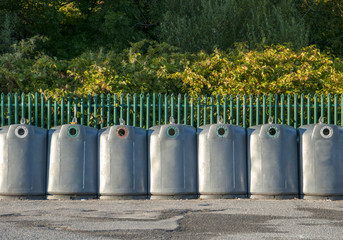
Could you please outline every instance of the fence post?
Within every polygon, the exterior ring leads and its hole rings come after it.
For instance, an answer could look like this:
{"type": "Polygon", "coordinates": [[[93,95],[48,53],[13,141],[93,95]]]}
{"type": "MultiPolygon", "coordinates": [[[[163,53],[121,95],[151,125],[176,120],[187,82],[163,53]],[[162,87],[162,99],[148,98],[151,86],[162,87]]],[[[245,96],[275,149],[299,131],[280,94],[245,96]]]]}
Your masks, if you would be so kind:
{"type": "MultiPolygon", "coordinates": [[[[188,111],[188,97],[186,93],[184,96],[184,124],[187,125],[188,111]]],[[[193,125],[191,122],[190,125],[193,125]]]]}
{"type": "Polygon", "coordinates": [[[337,125],[338,121],[338,115],[337,117],[338,113],[338,97],[336,93],[334,96],[334,124],[337,125]]]}
{"type": "Polygon", "coordinates": [[[168,118],[168,94],[165,94],[164,99],[165,99],[164,102],[165,111],[163,112],[165,113],[164,116],[165,114],[164,118],[165,124],[168,124],[169,123],[168,118]]]}
{"type": "Polygon", "coordinates": [[[231,94],[230,97],[230,118],[229,116],[230,120],[230,124],[233,124],[233,106],[234,108],[233,99],[233,94],[231,94]]]}
{"type": "Polygon", "coordinates": [[[30,124],[32,124],[32,108],[31,93],[29,93],[28,96],[28,124],[32,125],[30,124]]]}
{"type": "Polygon", "coordinates": [[[321,116],[319,116],[323,118],[324,121],[325,112],[324,111],[324,107],[325,103],[324,102],[324,94],[321,94],[321,103],[320,107],[321,111],[321,116]]]}
{"type": "Polygon", "coordinates": [[[331,95],[330,92],[327,96],[327,124],[331,124],[331,95]]]}
{"type": "Polygon", "coordinates": [[[25,98],[26,100],[26,96],[23,92],[21,95],[21,118],[25,119],[26,115],[25,109],[26,107],[25,98]]]}
{"type": "Polygon", "coordinates": [[[210,100],[210,124],[213,124],[214,117],[213,114],[214,116],[213,106],[214,108],[213,99],[214,98],[212,94],[211,93],[210,100]]]}
{"type": "Polygon", "coordinates": [[[138,94],[134,93],[133,98],[133,126],[136,127],[137,125],[137,95],[138,94]]]}
{"type": "Polygon", "coordinates": [[[171,115],[169,115],[175,119],[174,110],[175,105],[174,98],[174,94],[172,93],[170,97],[171,101],[171,115]]]}
{"type": "Polygon", "coordinates": [[[308,108],[307,112],[308,114],[307,119],[307,123],[308,125],[311,124],[311,94],[308,94],[307,99],[307,110],[308,108]]]}
{"type": "Polygon", "coordinates": [[[16,92],[14,95],[14,123],[17,124],[19,123],[18,112],[18,95],[16,92]]]}
{"type": "Polygon", "coordinates": [[[280,112],[281,111],[280,115],[281,119],[281,124],[285,124],[284,113],[284,106],[285,108],[284,103],[284,94],[281,94],[280,101],[280,110],[281,108],[280,112]]]}
{"type": "Polygon", "coordinates": [[[204,112],[203,119],[204,117],[203,121],[204,121],[203,125],[206,125],[207,123],[207,95],[205,95],[204,98],[204,112]]]}
{"type": "MultiPolygon", "coordinates": [[[[74,109],[75,113],[74,111],[74,117],[78,118],[77,117],[78,109],[78,98],[76,95],[74,98],[74,109]]],[[[80,123],[79,121],[78,123],[80,123]]]]}
{"type": "Polygon", "coordinates": [[[71,98],[70,94],[68,94],[67,103],[67,124],[70,124],[71,122],[71,98]]]}
{"type": "Polygon", "coordinates": [[[177,120],[178,124],[181,124],[181,113],[182,105],[181,98],[182,100],[181,95],[182,94],[178,94],[178,102],[177,109],[178,107],[177,112],[177,120]]]}
{"type": "Polygon", "coordinates": [[[124,119],[124,113],[123,115],[124,109],[124,97],[122,93],[121,92],[120,99],[120,118],[123,119],[124,119]]]}
{"type": "Polygon", "coordinates": [[[253,96],[254,95],[250,94],[249,99],[249,127],[251,127],[253,123],[253,109],[254,111],[253,106],[253,96]]]}
{"type": "Polygon", "coordinates": [[[47,129],[49,130],[51,127],[51,100],[49,96],[47,104],[47,129]]]}
{"type": "Polygon", "coordinates": [[[5,108],[5,103],[4,99],[5,97],[4,93],[1,93],[1,126],[4,126],[5,124],[4,114],[5,108]]]}
{"type": "Polygon", "coordinates": [[[278,122],[278,94],[274,94],[274,114],[275,124],[279,123],[278,122]]]}
{"type": "Polygon", "coordinates": [[[266,124],[266,96],[264,93],[263,98],[262,113],[263,111],[262,116],[262,124],[266,124]]]}
{"type": "Polygon", "coordinates": [[[161,125],[162,117],[162,95],[160,92],[158,95],[158,125],[161,125]]]}
{"type": "Polygon", "coordinates": [[[38,106],[39,108],[38,99],[38,94],[36,91],[35,96],[35,105],[34,103],[35,109],[35,126],[38,127],[38,106]]]}
{"type": "Polygon", "coordinates": [[[97,107],[98,97],[96,93],[94,96],[94,107],[93,111],[95,112],[93,112],[94,122],[93,127],[96,128],[97,128],[98,123],[97,114],[97,107]]]}
{"type": "Polygon", "coordinates": [[[224,123],[227,123],[227,96],[225,93],[224,98],[223,113],[223,119],[224,123]]]}
{"type": "Polygon", "coordinates": [[[144,95],[142,92],[140,95],[140,128],[143,128],[143,119],[144,121],[143,117],[144,105],[143,99],[144,101],[144,95]]]}
{"type": "MultiPolygon", "coordinates": [[[[111,124],[111,94],[107,94],[107,114],[106,125],[108,128],[111,124]]],[[[84,103],[82,103],[81,108],[83,104],[84,103]]],[[[83,112],[82,109],[81,111],[83,112]]]]}
{"type": "Polygon", "coordinates": [[[81,117],[80,121],[81,125],[84,125],[85,124],[84,117],[84,95],[81,96],[81,100],[80,105],[81,103],[80,109],[81,113],[81,117]]]}
{"type": "Polygon", "coordinates": [[[294,94],[294,128],[296,128],[298,123],[297,120],[297,112],[298,102],[298,98],[297,94],[294,94]]]}
{"type": "Polygon", "coordinates": [[[45,110],[44,112],[45,108],[45,98],[43,94],[41,94],[41,128],[44,128],[44,116],[45,110]]]}
{"type": "Polygon", "coordinates": [[[58,124],[58,104],[56,100],[54,100],[54,126],[57,126],[58,124]]]}
{"type": "Polygon", "coordinates": [[[152,101],[152,110],[153,108],[152,112],[153,110],[152,115],[152,126],[155,126],[156,124],[156,94],[154,91],[152,97],[153,98],[152,101]]]}
{"type": "Polygon", "coordinates": [[[301,116],[300,120],[300,124],[301,126],[304,125],[304,94],[301,94],[301,107],[300,105],[301,110],[299,111],[301,111],[300,116],[301,116]]]}
{"type": "Polygon", "coordinates": [[[259,112],[260,104],[260,99],[259,94],[257,94],[256,99],[256,125],[259,125],[260,123],[260,116],[259,112]]]}
{"type": "Polygon", "coordinates": [[[190,125],[194,127],[196,127],[194,121],[194,100],[193,96],[191,96],[191,100],[189,101],[191,101],[190,105],[191,103],[190,116],[190,125]]]}
{"type": "Polygon", "coordinates": [[[236,99],[236,124],[237,126],[240,125],[240,98],[239,94],[237,94],[236,99]]]}
{"type": "Polygon", "coordinates": [[[104,99],[105,101],[104,96],[103,92],[100,96],[100,106],[101,104],[100,109],[100,127],[101,129],[104,128],[104,110],[105,106],[104,99]]]}
{"type": "Polygon", "coordinates": [[[318,105],[317,94],[315,94],[314,97],[314,123],[315,125],[318,121],[318,105]]]}
{"type": "Polygon", "coordinates": [[[130,94],[127,94],[127,106],[126,110],[127,114],[125,115],[127,115],[126,120],[126,125],[130,125],[131,120],[130,117],[131,112],[130,111],[131,105],[130,100],[131,102],[131,98],[130,94]]]}
{"type": "MultiPolygon", "coordinates": [[[[200,127],[200,125],[201,117],[200,119],[201,113],[201,99],[200,95],[198,95],[197,100],[197,127],[200,127]]],[[[343,100],[343,97],[342,98],[343,100]]]]}
{"type": "Polygon", "coordinates": [[[244,93],[243,98],[243,104],[242,108],[243,106],[242,112],[243,118],[242,122],[243,121],[242,125],[245,129],[247,125],[246,124],[247,119],[246,116],[246,96],[244,93]]]}
{"type": "Polygon", "coordinates": [[[146,96],[146,129],[149,129],[150,127],[150,96],[149,92],[146,96]]]}
{"type": "Polygon", "coordinates": [[[91,96],[89,93],[87,96],[87,126],[90,127],[91,113],[91,96]]]}

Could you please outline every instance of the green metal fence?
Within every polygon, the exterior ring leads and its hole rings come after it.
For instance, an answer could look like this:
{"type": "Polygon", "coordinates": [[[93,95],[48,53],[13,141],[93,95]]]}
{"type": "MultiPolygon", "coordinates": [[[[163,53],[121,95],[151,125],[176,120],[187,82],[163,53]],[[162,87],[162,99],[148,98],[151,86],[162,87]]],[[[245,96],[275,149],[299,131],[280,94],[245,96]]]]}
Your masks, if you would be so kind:
{"type": "Polygon", "coordinates": [[[239,125],[246,128],[250,126],[267,123],[269,118],[273,117],[275,123],[286,124],[295,127],[306,124],[317,123],[322,116],[327,124],[343,125],[343,96],[333,95],[285,95],[241,96],[237,95],[199,96],[195,98],[185,95],[142,94],[124,95],[102,95],[74,96],[62,97],[57,101],[47,97],[42,94],[1,94],[0,105],[0,120],[1,126],[19,123],[22,118],[26,119],[29,124],[49,129],[54,126],[60,125],[72,122],[73,118],[77,117],[79,124],[100,128],[118,124],[120,118],[124,119],[126,124],[146,128],[156,125],[169,123],[169,117],[174,117],[176,123],[191,125],[195,127],[206,124],[216,123],[221,115],[225,123],[239,125]]]}

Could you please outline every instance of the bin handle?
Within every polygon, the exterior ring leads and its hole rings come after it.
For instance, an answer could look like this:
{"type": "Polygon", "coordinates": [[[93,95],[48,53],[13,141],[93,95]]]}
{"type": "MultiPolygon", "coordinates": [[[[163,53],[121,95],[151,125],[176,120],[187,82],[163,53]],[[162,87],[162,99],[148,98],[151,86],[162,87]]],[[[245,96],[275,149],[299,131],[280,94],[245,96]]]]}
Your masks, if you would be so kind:
{"type": "Polygon", "coordinates": [[[125,125],[125,120],[122,118],[119,119],[120,125],[125,125]]]}
{"type": "Polygon", "coordinates": [[[75,117],[73,117],[71,124],[77,124],[77,118],[75,117]]]}
{"type": "Polygon", "coordinates": [[[170,124],[175,124],[175,120],[174,117],[170,116],[172,117],[169,118],[170,124]]]}
{"type": "Polygon", "coordinates": [[[325,117],[321,116],[319,118],[319,123],[322,124],[324,123],[324,118],[325,117]]]}
{"type": "Polygon", "coordinates": [[[27,120],[25,118],[21,118],[20,123],[21,124],[26,124],[27,120]]]}
{"type": "Polygon", "coordinates": [[[74,109],[74,116],[72,120],[71,124],[77,124],[77,109],[75,104],[74,109]]]}
{"type": "Polygon", "coordinates": [[[273,117],[272,116],[268,118],[268,124],[273,124],[273,117]]]}

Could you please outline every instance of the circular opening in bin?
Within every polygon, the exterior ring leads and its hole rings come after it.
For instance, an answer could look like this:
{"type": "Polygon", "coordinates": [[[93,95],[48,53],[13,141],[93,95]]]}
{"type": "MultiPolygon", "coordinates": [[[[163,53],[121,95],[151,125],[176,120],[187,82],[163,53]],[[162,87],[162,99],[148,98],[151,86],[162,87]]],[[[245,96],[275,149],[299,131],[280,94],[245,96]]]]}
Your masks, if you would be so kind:
{"type": "Polygon", "coordinates": [[[274,138],[277,137],[278,137],[279,133],[279,129],[277,127],[271,126],[273,127],[269,127],[267,131],[267,135],[274,138]]]}
{"type": "Polygon", "coordinates": [[[119,127],[116,132],[116,135],[120,138],[126,138],[128,135],[128,129],[124,127],[119,127]]]}
{"type": "Polygon", "coordinates": [[[118,132],[119,137],[120,136],[124,136],[126,133],[124,129],[120,129],[118,132]]]}
{"type": "Polygon", "coordinates": [[[79,134],[79,129],[77,127],[71,126],[70,126],[67,131],[69,136],[72,137],[77,137],[79,134]]]}
{"type": "Polygon", "coordinates": [[[176,133],[175,129],[172,128],[168,130],[169,137],[170,136],[174,136],[176,133]]]}
{"type": "Polygon", "coordinates": [[[333,129],[329,126],[326,126],[322,127],[322,128],[320,132],[322,137],[326,138],[330,138],[333,134],[333,129]]]}
{"type": "Polygon", "coordinates": [[[21,127],[18,131],[18,133],[21,137],[22,136],[25,134],[25,130],[22,128],[21,127]]]}
{"type": "Polygon", "coordinates": [[[269,133],[272,137],[273,136],[276,134],[276,130],[274,128],[270,128],[272,129],[269,129],[269,133]]]}
{"type": "Polygon", "coordinates": [[[176,127],[170,126],[172,127],[168,127],[167,131],[167,135],[172,138],[176,137],[178,134],[178,129],[176,127]]]}
{"type": "Polygon", "coordinates": [[[72,130],[71,128],[69,132],[70,134],[70,135],[74,136],[74,135],[78,134],[77,133],[76,129],[72,128],[72,130]]]}
{"type": "Polygon", "coordinates": [[[223,128],[219,128],[218,133],[221,137],[222,136],[225,134],[225,129],[223,128]]]}
{"type": "Polygon", "coordinates": [[[330,134],[330,130],[328,129],[324,129],[323,132],[324,135],[326,136],[330,134]]]}
{"type": "Polygon", "coordinates": [[[228,130],[226,126],[218,126],[216,130],[216,132],[217,136],[222,137],[226,137],[228,134],[228,130]]]}
{"type": "Polygon", "coordinates": [[[16,128],[15,131],[15,135],[20,138],[25,138],[27,136],[28,132],[27,128],[24,126],[20,126],[16,128]]]}

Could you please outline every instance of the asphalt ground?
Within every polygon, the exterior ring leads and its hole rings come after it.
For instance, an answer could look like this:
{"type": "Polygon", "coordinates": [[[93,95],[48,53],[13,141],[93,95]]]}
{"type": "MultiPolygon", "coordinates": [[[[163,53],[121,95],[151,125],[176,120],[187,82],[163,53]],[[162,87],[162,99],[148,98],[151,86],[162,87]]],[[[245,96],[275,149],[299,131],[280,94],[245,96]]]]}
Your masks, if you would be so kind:
{"type": "Polygon", "coordinates": [[[305,200],[261,200],[237,199],[231,200],[224,199],[220,200],[15,200],[0,200],[0,239],[343,239],[343,201],[305,200]]]}

